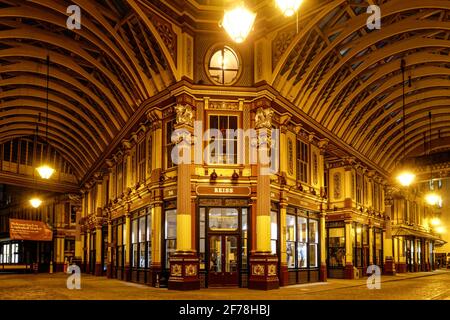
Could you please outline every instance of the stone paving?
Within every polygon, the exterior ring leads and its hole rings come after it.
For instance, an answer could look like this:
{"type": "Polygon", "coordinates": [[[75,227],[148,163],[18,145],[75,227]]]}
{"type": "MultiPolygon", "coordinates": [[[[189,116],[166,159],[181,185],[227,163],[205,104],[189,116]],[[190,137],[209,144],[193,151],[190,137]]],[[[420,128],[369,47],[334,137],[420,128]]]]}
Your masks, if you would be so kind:
{"type": "Polygon", "coordinates": [[[320,283],[290,286],[267,292],[251,290],[244,288],[222,289],[202,289],[197,291],[181,292],[168,290],[164,288],[154,288],[139,284],[83,274],[81,280],[81,290],[69,290],[66,286],[67,275],[61,273],[57,274],[20,275],[6,274],[0,274],[0,300],[125,300],[246,300],[393,300],[431,300],[450,300],[450,271],[444,270],[438,270],[433,272],[410,273],[393,276],[382,276],[381,289],[369,290],[366,285],[366,279],[352,280],[330,279],[325,283],[320,283]]]}

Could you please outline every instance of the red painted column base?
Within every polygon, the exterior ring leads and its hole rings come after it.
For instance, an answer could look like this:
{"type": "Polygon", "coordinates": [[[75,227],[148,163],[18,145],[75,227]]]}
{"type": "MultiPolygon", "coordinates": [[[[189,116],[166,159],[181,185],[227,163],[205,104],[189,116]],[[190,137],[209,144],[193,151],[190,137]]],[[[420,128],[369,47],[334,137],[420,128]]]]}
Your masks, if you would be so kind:
{"type": "Polygon", "coordinates": [[[176,251],[170,258],[170,274],[168,282],[168,290],[200,290],[200,281],[198,272],[199,270],[199,260],[196,253],[191,251],[176,251]]]}
{"type": "Polygon", "coordinates": [[[162,269],[160,265],[151,265],[150,268],[147,278],[147,284],[153,287],[159,287],[161,284],[161,271],[162,269]]]}
{"type": "Polygon", "coordinates": [[[280,286],[288,286],[289,284],[289,274],[287,265],[281,265],[280,268],[280,273],[279,278],[280,286]]]}
{"type": "Polygon", "coordinates": [[[95,266],[95,270],[94,275],[97,276],[102,276],[102,265],[100,264],[96,264],[95,266]]]}
{"type": "Polygon", "coordinates": [[[131,281],[131,269],[130,265],[125,265],[124,272],[124,280],[127,281],[131,281]]]}
{"type": "Polygon", "coordinates": [[[346,264],[344,270],[344,278],[347,279],[354,279],[354,272],[353,265],[351,264],[346,264]]]}
{"type": "Polygon", "coordinates": [[[326,282],[327,280],[327,268],[326,264],[321,264],[320,269],[320,276],[319,280],[322,282],[326,282]]]}
{"type": "Polygon", "coordinates": [[[386,258],[384,265],[384,272],[382,272],[386,275],[395,275],[396,273],[395,263],[394,262],[392,258],[386,258]]]}
{"type": "Polygon", "coordinates": [[[280,284],[279,279],[277,273],[277,268],[278,258],[277,256],[267,252],[256,252],[250,256],[250,276],[248,284],[248,288],[258,290],[267,290],[278,289],[280,284]]]}
{"type": "Polygon", "coordinates": [[[107,278],[112,278],[112,268],[111,264],[108,263],[107,266],[106,274],[107,278]]]}
{"type": "Polygon", "coordinates": [[[406,273],[407,271],[407,267],[406,263],[399,263],[398,262],[397,267],[396,269],[398,273],[406,273]]]}

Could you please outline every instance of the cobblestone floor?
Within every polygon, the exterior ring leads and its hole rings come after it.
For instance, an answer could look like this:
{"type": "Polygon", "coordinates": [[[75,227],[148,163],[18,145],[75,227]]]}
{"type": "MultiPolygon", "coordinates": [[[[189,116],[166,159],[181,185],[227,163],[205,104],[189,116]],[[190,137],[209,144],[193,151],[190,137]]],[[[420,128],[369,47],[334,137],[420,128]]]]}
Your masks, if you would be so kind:
{"type": "Polygon", "coordinates": [[[69,290],[66,286],[67,275],[63,274],[16,275],[8,274],[0,275],[0,300],[7,300],[11,299],[20,300],[24,299],[47,300],[153,300],[207,300],[211,299],[226,300],[230,299],[235,300],[327,300],[406,300],[410,299],[431,300],[450,300],[450,271],[440,270],[432,272],[405,274],[399,274],[395,276],[383,276],[380,290],[367,290],[366,279],[354,280],[330,279],[325,283],[321,283],[290,286],[267,292],[251,290],[245,288],[225,289],[204,289],[197,291],[181,292],[158,288],[152,288],[148,286],[83,274],[81,280],[81,290],[69,290]]]}

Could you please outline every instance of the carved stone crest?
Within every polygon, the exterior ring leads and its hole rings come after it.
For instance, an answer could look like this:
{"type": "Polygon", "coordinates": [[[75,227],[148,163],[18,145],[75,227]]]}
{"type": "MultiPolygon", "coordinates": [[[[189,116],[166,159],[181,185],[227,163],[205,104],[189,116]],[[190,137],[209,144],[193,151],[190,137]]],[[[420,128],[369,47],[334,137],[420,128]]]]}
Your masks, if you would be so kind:
{"type": "Polygon", "coordinates": [[[180,126],[180,124],[192,126],[193,125],[193,121],[194,115],[192,108],[190,105],[184,105],[178,104],[175,106],[176,116],[176,121],[180,126]]]}
{"type": "Polygon", "coordinates": [[[272,117],[274,113],[273,109],[267,108],[265,109],[259,108],[256,113],[255,120],[255,128],[258,129],[262,128],[271,129],[272,125],[272,117]]]}

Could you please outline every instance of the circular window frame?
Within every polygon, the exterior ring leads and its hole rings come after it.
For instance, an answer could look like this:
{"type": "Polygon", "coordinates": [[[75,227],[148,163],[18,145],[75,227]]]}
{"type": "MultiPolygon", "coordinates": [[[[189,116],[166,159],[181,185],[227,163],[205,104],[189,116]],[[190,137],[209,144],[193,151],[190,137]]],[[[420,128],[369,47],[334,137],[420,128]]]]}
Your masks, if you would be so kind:
{"type": "Polygon", "coordinates": [[[204,63],[204,70],[208,78],[214,85],[223,86],[232,86],[238,82],[242,74],[243,69],[242,64],[242,58],[238,50],[232,46],[226,43],[219,43],[215,44],[209,48],[205,56],[204,63]],[[229,83],[221,83],[217,81],[211,76],[210,71],[210,62],[213,55],[218,51],[222,50],[227,47],[236,55],[238,61],[238,65],[237,74],[233,81],[229,83]]]}

